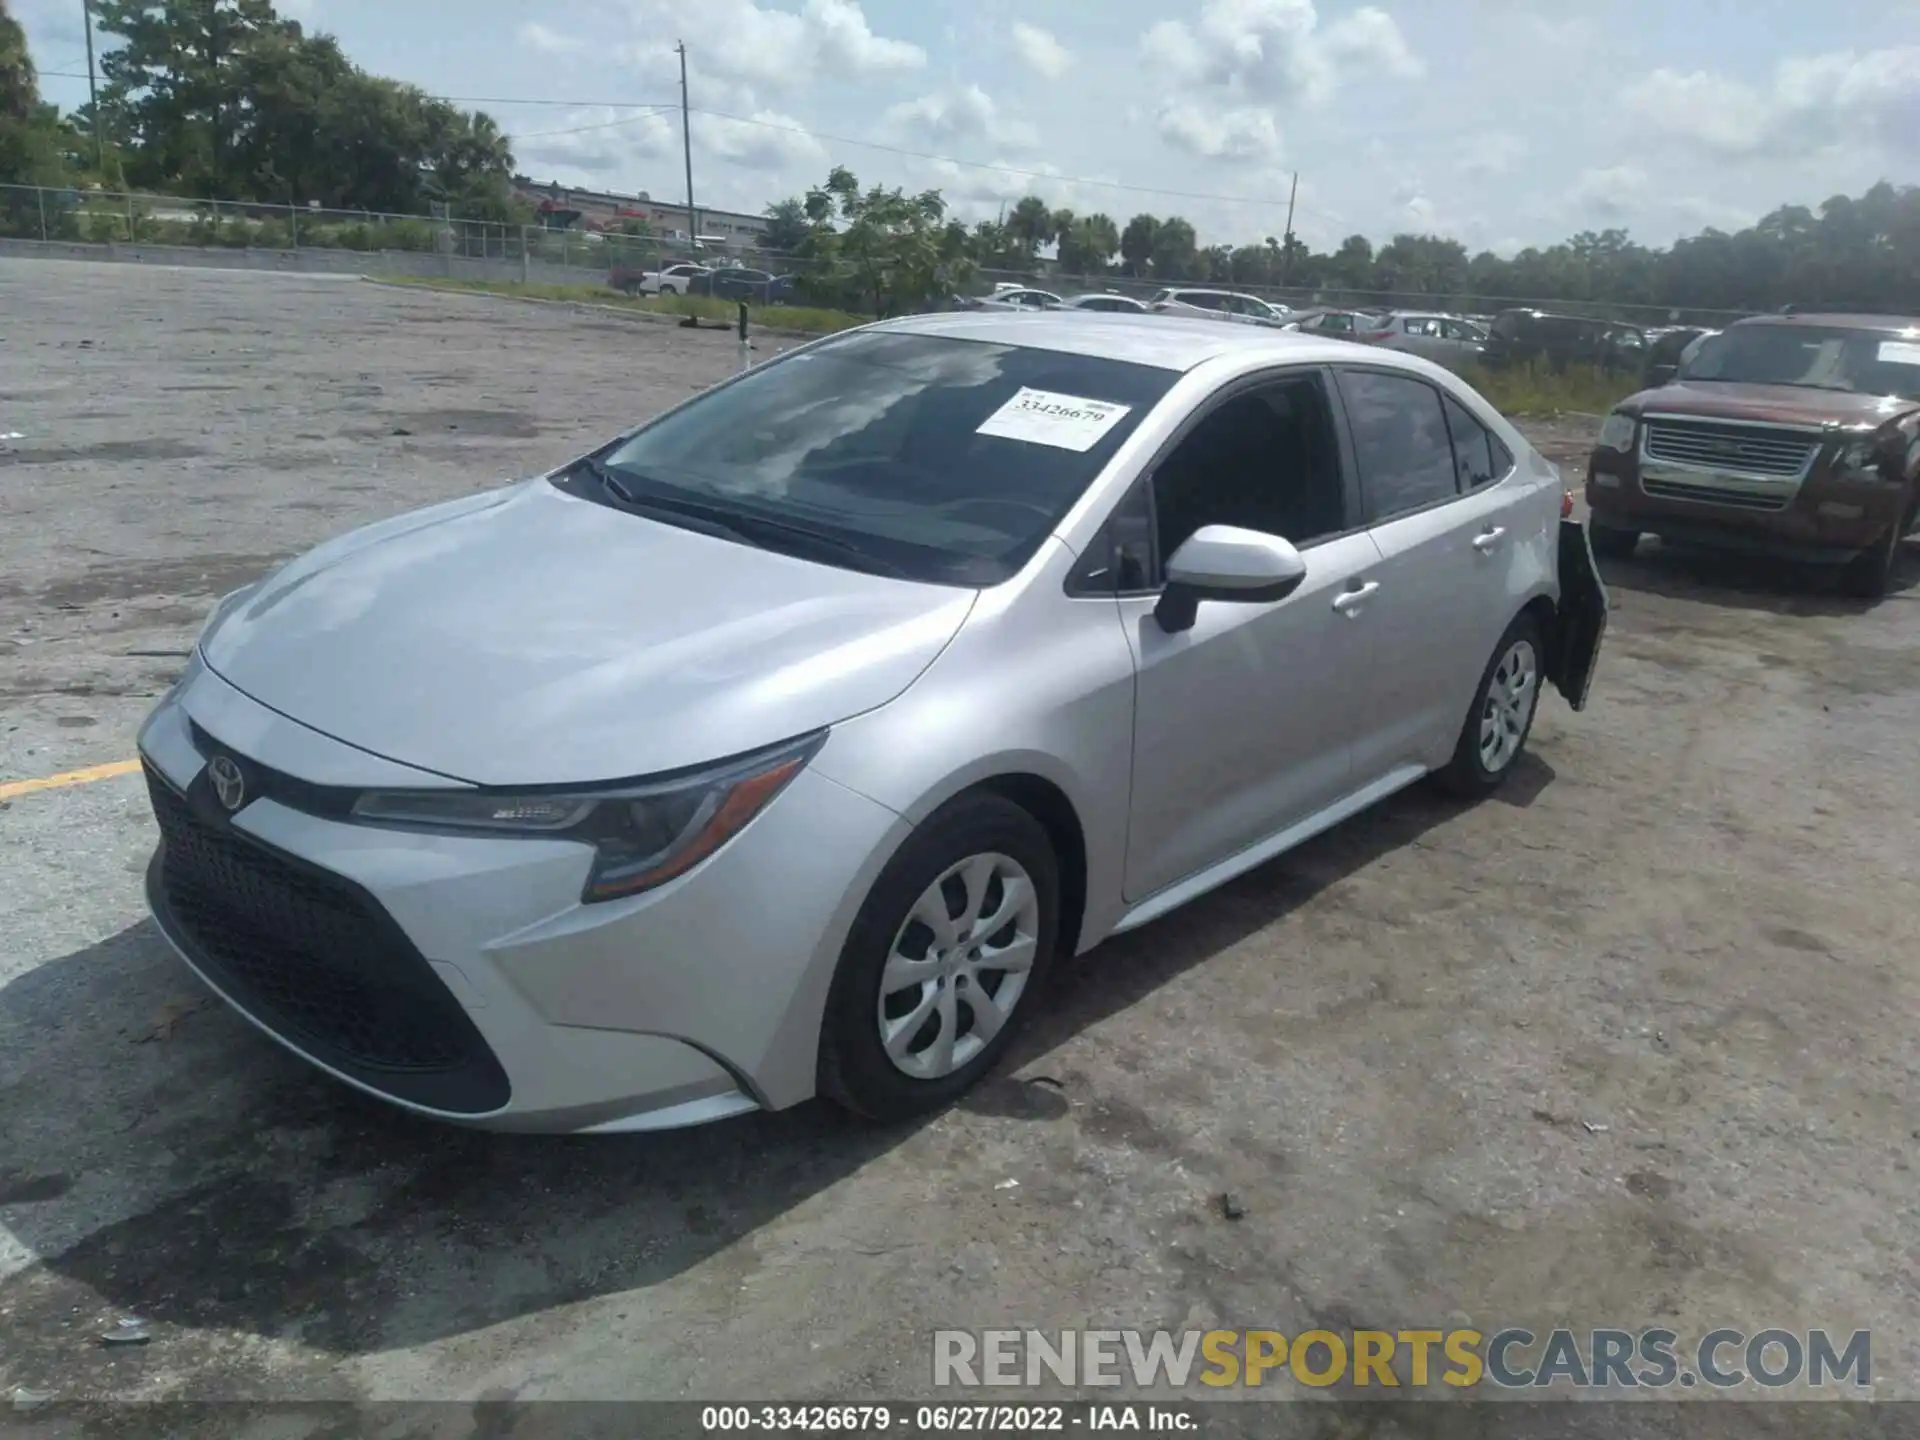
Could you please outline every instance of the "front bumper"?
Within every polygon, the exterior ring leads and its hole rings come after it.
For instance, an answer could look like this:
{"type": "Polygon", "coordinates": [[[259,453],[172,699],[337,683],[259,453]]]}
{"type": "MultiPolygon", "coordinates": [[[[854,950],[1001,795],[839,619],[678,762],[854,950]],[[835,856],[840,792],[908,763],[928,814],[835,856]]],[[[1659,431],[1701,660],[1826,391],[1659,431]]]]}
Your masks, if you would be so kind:
{"type": "Polygon", "coordinates": [[[1644,482],[1639,454],[1597,447],[1590,456],[1584,494],[1595,521],[1603,526],[1640,531],[1669,540],[1811,564],[1843,564],[1875,544],[1900,517],[1904,495],[1900,487],[1837,475],[1821,465],[1803,480],[1779,509],[1758,509],[1732,498],[1716,497],[1707,486],[1667,486],[1671,494],[1650,494],[1644,482]]]}
{"type": "Polygon", "coordinates": [[[430,834],[354,825],[305,798],[327,786],[444,786],[450,782],[359,751],[277,715],[197,665],[142,726],[139,744],[163,837],[148,873],[149,904],[161,933],[214,991],[276,1041],[344,1082],[423,1115],[491,1128],[567,1132],[670,1128],[798,1102],[812,1094],[821,1011],[852,913],[907,826],[891,812],[808,769],[721,852],[670,885],[623,901],[579,903],[591,853],[575,842],[430,834]],[[221,752],[237,757],[259,794],[229,817],[214,796],[206,760],[221,752]]]}

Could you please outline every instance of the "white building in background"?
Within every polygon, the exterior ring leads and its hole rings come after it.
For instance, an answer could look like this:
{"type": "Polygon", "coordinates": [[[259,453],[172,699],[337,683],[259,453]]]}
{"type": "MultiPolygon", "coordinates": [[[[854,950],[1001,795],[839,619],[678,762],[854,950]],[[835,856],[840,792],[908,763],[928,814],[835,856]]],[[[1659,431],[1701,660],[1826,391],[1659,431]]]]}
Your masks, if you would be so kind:
{"type": "MultiPolygon", "coordinates": [[[[516,195],[547,217],[572,216],[567,228],[608,229],[625,220],[642,220],[664,238],[686,239],[688,213],[685,206],[655,201],[646,193],[623,195],[539,182],[517,175],[512,182],[516,195]]],[[[757,246],[767,229],[766,217],[696,206],[697,235],[703,243],[739,250],[757,246]]]]}

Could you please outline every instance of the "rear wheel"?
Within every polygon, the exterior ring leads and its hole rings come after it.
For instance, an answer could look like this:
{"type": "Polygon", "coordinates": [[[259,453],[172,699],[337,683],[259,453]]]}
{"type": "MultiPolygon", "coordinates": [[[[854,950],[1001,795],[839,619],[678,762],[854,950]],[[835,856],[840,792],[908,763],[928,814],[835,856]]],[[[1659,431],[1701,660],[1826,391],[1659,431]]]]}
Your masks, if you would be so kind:
{"type": "Polygon", "coordinates": [[[1058,925],[1058,866],[1045,830],[1027,811],[997,795],[976,792],[955,801],[917,828],[877,879],[848,936],[823,1019],[817,1086],[826,1097],[867,1118],[895,1121],[936,1109],[959,1097],[995,1063],[1032,1007],[1032,1000],[1051,962],[1058,925]]]}
{"type": "Polygon", "coordinates": [[[1523,749],[1536,711],[1543,675],[1544,648],[1540,626],[1531,614],[1521,614],[1512,622],[1496,647],[1483,675],[1450,763],[1433,778],[1442,789],[1461,798],[1481,798],[1501,785],[1523,749]]]}
{"type": "Polygon", "coordinates": [[[1588,528],[1591,546],[1597,558],[1624,559],[1632,557],[1639,541],[1640,532],[1633,529],[1625,529],[1604,525],[1596,520],[1590,520],[1588,528]]]}

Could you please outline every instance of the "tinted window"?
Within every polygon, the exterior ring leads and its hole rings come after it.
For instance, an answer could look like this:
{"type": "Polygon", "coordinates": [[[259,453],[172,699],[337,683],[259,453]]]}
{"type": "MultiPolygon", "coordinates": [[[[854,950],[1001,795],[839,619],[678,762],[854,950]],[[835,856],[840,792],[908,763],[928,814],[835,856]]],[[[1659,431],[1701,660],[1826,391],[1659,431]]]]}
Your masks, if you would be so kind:
{"type": "Polygon", "coordinates": [[[1180,302],[1196,308],[1209,309],[1222,309],[1221,296],[1206,292],[1181,292],[1175,298],[1180,302]]]}
{"type": "Polygon", "coordinates": [[[1397,375],[1358,370],[1341,372],[1339,381],[1371,523],[1457,494],[1455,456],[1437,390],[1423,382],[1397,375]]]}
{"type": "MultiPolygon", "coordinates": [[[[832,562],[898,571],[912,578],[955,584],[997,584],[1024,563],[1113,452],[1177,377],[1175,372],[1094,357],[919,335],[879,332],[850,335],[772,362],[650,424],[602,456],[641,503],[697,505],[739,518],[748,539],[832,562]],[[1083,450],[977,432],[1024,387],[1130,407],[1083,450]],[[783,537],[755,520],[803,527],[831,538],[834,548],[783,537]]],[[[586,478],[566,482],[581,493],[615,504],[586,478]]],[[[1064,442],[1075,437],[1055,422],[1051,436],[1064,442]]]]}
{"type": "Polygon", "coordinates": [[[1523,331],[1523,317],[1509,311],[1496,317],[1491,327],[1491,334],[1506,339],[1517,339],[1523,331]]]}
{"type": "Polygon", "coordinates": [[[1349,528],[1330,408],[1320,379],[1308,376],[1262,385],[1228,398],[1203,417],[1155,469],[1153,485],[1159,531],[1159,554],[1163,559],[1202,526],[1212,524],[1237,526],[1284,537],[1299,546],[1349,528]]]}
{"type": "Polygon", "coordinates": [[[1687,380],[1774,384],[1920,399],[1920,344],[1897,332],[1805,325],[1740,325],[1702,338],[1699,350],[1683,358],[1683,374],[1687,380]]]}
{"type": "Polygon", "coordinates": [[[1452,442],[1459,490],[1465,491],[1490,482],[1505,474],[1512,464],[1511,456],[1502,443],[1463,407],[1450,397],[1443,397],[1443,405],[1452,442]]]}

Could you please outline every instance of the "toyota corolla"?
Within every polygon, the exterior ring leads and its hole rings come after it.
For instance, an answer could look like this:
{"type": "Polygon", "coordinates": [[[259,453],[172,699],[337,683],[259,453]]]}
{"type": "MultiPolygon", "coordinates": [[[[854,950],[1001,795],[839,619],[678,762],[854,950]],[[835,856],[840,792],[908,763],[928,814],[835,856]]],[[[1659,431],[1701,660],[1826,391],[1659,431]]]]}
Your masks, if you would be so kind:
{"type": "Polygon", "coordinates": [[[1050,964],[1156,918],[1426,775],[1468,797],[1492,791],[1518,764],[1543,688],[1584,705],[1606,620],[1606,598],[1554,468],[1470,388],[1427,361],[1314,337],[1154,316],[975,313],[895,320],[819,341],[737,376],[547,475],[384,521],[327,543],[214,608],[183,675],[143,726],[139,746],[162,838],[146,882],[157,926],[206,983],[265,1033],[338,1079],[425,1115],[504,1129],[609,1132],[680,1126],[825,1095],[868,1117],[899,1118],[946,1104],[989,1069],[1036,1005],[1050,964]]]}

